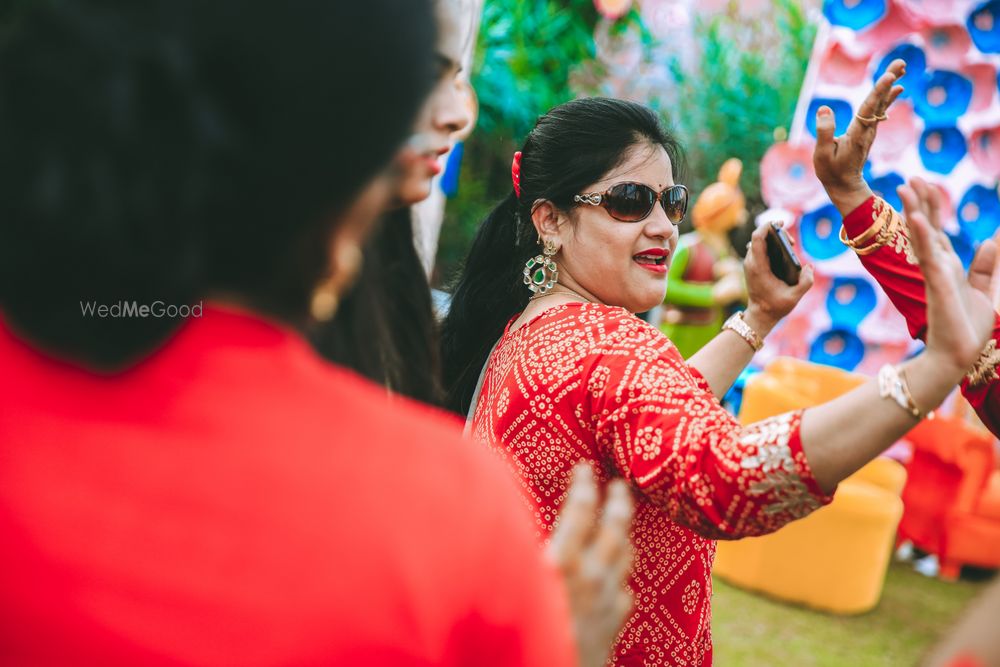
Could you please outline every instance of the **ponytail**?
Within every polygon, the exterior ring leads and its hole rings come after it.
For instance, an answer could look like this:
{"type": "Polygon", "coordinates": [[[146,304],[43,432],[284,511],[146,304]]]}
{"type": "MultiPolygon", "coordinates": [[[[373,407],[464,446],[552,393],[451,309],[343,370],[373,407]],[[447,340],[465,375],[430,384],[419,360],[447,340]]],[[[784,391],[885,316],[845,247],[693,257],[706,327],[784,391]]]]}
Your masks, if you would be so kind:
{"type": "Polygon", "coordinates": [[[493,210],[480,226],[467,257],[462,275],[455,287],[449,313],[442,330],[443,374],[447,390],[446,407],[460,414],[467,412],[481,371],[493,346],[501,336],[509,319],[526,307],[530,293],[523,281],[521,268],[528,258],[538,252],[537,247],[523,238],[525,225],[519,219],[519,201],[513,190],[493,210]]]}

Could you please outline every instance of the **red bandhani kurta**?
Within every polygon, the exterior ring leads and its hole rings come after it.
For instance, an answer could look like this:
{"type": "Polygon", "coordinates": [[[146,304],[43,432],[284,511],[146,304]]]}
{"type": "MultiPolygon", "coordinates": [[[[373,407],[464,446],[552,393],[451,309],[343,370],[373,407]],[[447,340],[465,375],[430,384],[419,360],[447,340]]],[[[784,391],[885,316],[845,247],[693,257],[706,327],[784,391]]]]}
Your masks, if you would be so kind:
{"type": "Polygon", "coordinates": [[[496,449],[502,449],[519,476],[543,534],[549,532],[566,495],[571,468],[580,461],[591,461],[601,482],[622,476],[633,486],[637,510],[632,535],[635,558],[630,584],[636,605],[614,648],[613,665],[711,665],[710,602],[714,540],[768,533],[830,501],[816,484],[803,453],[799,435],[800,413],[791,413],[745,428],[723,409],[700,374],[686,364],[673,344],[661,332],[621,308],[594,304],[566,304],[545,311],[521,328],[504,334],[490,358],[473,421],[473,434],[496,449]]]}
{"type": "MultiPolygon", "coordinates": [[[[924,341],[927,327],[925,289],[923,276],[910,246],[908,232],[904,221],[900,220],[893,234],[882,247],[869,254],[858,257],[866,269],[884,290],[896,309],[904,316],[911,336],[924,341]]],[[[987,427],[996,435],[1000,436],[1000,379],[997,368],[1000,363],[1000,314],[995,319],[993,336],[973,369],[962,382],[961,391],[987,427]]],[[[880,198],[871,197],[844,218],[843,223],[848,238],[854,238],[864,233],[882,215],[899,215],[880,198]]]]}

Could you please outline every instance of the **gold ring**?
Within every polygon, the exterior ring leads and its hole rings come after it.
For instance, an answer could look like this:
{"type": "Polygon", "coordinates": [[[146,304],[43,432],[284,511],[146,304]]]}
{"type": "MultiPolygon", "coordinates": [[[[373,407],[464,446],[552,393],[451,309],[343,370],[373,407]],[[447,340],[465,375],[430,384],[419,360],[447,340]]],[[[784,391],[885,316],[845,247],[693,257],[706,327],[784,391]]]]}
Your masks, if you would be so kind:
{"type": "Polygon", "coordinates": [[[885,113],[869,117],[865,117],[860,115],[856,113],[855,117],[860,121],[867,124],[877,123],[888,119],[888,115],[885,113]]]}

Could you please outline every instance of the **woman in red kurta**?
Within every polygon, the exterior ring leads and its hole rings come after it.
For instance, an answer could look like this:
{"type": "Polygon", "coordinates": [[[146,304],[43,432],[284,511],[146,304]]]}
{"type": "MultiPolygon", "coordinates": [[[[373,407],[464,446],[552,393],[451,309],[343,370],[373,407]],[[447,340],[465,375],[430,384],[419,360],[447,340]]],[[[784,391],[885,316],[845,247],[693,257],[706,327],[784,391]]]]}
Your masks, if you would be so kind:
{"type": "Polygon", "coordinates": [[[711,657],[711,567],[715,551],[714,540],[770,532],[830,501],[814,481],[801,447],[798,413],[789,414],[743,429],[721,405],[700,373],[686,364],[674,345],[658,330],[622,308],[600,304],[568,303],[546,310],[501,338],[487,369],[473,423],[473,435],[512,456],[541,528],[550,531],[565,493],[569,471],[578,460],[593,461],[601,481],[622,477],[631,480],[638,492],[633,532],[635,559],[631,581],[636,606],[619,639],[616,655],[618,664],[702,665],[711,657]]]}
{"type": "MultiPolygon", "coordinates": [[[[471,431],[492,448],[508,454],[543,535],[550,529],[565,494],[568,470],[579,461],[589,461],[604,479],[622,477],[632,485],[638,513],[632,536],[636,555],[629,584],[637,603],[613,650],[614,665],[704,665],[712,663],[710,619],[712,540],[767,533],[827,503],[837,483],[886,448],[948,394],[974,360],[993,323],[980,310],[985,295],[969,286],[948,260],[957,258],[931,234],[924,210],[913,210],[914,226],[927,234],[915,247],[922,262],[944,260],[927,278],[939,295],[930,306],[928,352],[900,366],[883,368],[879,379],[822,406],[742,427],[718,402],[776,322],[791,310],[811,284],[811,269],[805,269],[798,285],[788,286],[768,271],[763,227],[754,232],[746,261],[749,307],[686,364],[664,334],[633,316],[663,300],[668,263],[677,243],[676,227],[686,210],[686,191],[673,183],[677,148],[649,110],[618,100],[583,99],[557,107],[540,119],[513,163],[514,192],[485,221],[471,251],[445,326],[445,359],[454,409],[471,409],[471,431]]],[[[892,87],[890,73],[878,85],[892,87]]]]}

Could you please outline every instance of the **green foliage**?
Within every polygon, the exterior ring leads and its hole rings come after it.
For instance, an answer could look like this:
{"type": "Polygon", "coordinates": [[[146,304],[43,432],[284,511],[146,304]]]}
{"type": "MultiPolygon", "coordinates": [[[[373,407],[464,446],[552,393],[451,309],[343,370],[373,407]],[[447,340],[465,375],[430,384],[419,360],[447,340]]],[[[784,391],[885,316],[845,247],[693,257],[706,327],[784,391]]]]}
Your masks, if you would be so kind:
{"type": "Polygon", "coordinates": [[[741,183],[753,214],[763,209],[759,181],[759,163],[767,149],[775,140],[775,129],[789,130],[809,59],[816,28],[808,22],[797,0],[775,0],[770,14],[751,21],[738,14],[737,2],[731,2],[729,11],[696,24],[694,34],[701,51],[692,67],[686,67],[677,59],[670,64],[679,88],[673,105],[665,107],[668,120],[686,146],[690,170],[686,178],[695,193],[716,180],[719,167],[728,157],[739,157],[745,166],[741,183]]]}
{"type": "Polygon", "coordinates": [[[478,130],[481,135],[523,137],[533,126],[536,118],[550,108],[571,98],[568,83],[573,67],[594,57],[593,29],[598,17],[592,0],[490,0],[485,3],[474,67],[473,83],[480,100],[481,114],[478,130]]]}
{"type": "MultiPolygon", "coordinates": [[[[457,197],[449,201],[442,230],[434,280],[437,285],[446,282],[454,273],[465,253],[479,223],[496,202],[510,191],[510,165],[513,153],[540,115],[555,106],[583,94],[595,94],[597,89],[588,89],[571,80],[586,64],[589,79],[601,77],[599,66],[595,72],[594,29],[600,19],[592,0],[486,0],[473,67],[472,82],[480,102],[480,115],[475,131],[466,143],[457,197]]],[[[617,22],[616,29],[642,24],[637,12],[633,10],[617,22]]]]}
{"type": "MultiPolygon", "coordinates": [[[[460,265],[478,225],[495,203],[510,191],[510,166],[512,155],[539,115],[559,104],[580,95],[597,93],[606,72],[595,56],[594,29],[600,19],[591,0],[486,0],[471,78],[480,102],[480,117],[476,129],[466,143],[457,196],[447,204],[433,283],[446,284],[460,265]]],[[[660,57],[676,83],[659,97],[642,101],[661,112],[687,148],[689,169],[685,179],[695,194],[715,180],[719,167],[728,157],[740,157],[745,165],[742,183],[752,214],[762,210],[759,182],[759,161],[774,139],[775,128],[789,128],[811,50],[816,28],[807,21],[799,0],[775,0],[771,12],[751,20],[739,14],[737,0],[731,0],[729,11],[694,26],[695,52],[660,57]]],[[[644,61],[649,62],[656,45],[635,8],[612,26],[612,35],[635,28],[645,49],[644,61]]]]}

